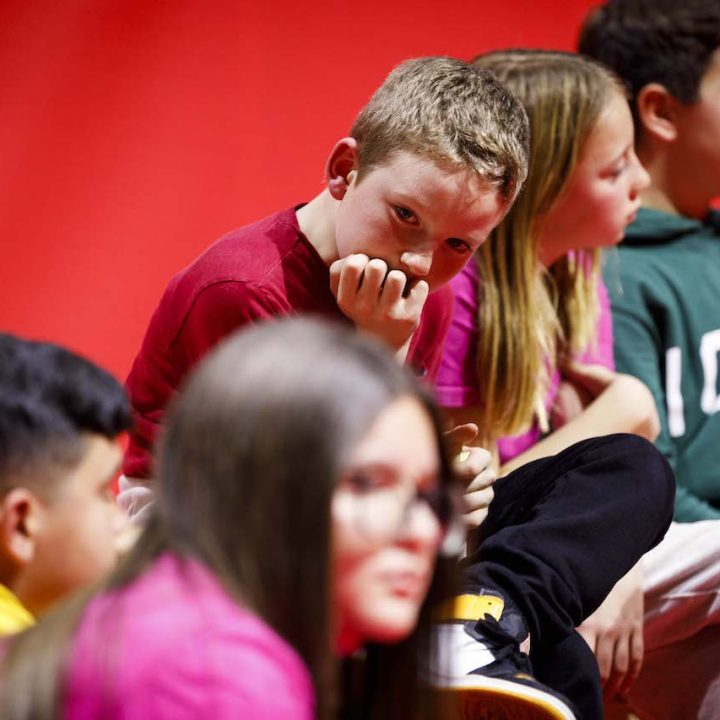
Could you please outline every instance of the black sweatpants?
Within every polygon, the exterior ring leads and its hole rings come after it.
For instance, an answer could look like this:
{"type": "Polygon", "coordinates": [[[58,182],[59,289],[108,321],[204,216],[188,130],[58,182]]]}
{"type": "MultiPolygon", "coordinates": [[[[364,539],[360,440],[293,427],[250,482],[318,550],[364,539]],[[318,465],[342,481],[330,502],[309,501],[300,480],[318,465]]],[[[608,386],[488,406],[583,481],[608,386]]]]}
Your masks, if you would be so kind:
{"type": "Polygon", "coordinates": [[[531,637],[531,658],[536,678],[572,699],[587,720],[603,719],[601,683],[594,656],[575,630],[603,601],[616,582],[632,568],[638,560],[664,537],[672,518],[675,482],[671,468],[652,444],[634,435],[619,434],[585,440],[552,457],[537,460],[496,481],[494,501],[474,540],[478,549],[465,559],[464,592],[479,592],[481,588],[497,589],[523,612],[531,637]]]}

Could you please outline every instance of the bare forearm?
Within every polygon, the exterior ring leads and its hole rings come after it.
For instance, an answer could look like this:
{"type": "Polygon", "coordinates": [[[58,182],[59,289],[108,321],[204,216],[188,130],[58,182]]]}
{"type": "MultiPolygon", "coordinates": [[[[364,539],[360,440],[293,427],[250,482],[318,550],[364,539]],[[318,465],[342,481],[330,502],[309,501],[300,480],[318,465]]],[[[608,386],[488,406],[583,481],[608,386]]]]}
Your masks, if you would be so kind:
{"type": "Polygon", "coordinates": [[[653,441],[659,432],[659,423],[652,396],[643,383],[632,377],[619,374],[608,387],[577,416],[536,444],[531,448],[503,465],[500,470],[503,475],[533,460],[553,455],[584,439],[620,432],[634,433],[653,441]]]}

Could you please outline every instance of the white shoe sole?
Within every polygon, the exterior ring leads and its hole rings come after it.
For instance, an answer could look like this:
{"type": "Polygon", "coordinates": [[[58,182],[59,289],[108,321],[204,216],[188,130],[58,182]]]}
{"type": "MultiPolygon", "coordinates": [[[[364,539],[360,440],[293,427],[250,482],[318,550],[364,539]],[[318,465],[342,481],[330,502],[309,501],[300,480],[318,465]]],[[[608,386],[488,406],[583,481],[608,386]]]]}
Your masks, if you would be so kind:
{"type": "Polygon", "coordinates": [[[548,692],[521,683],[479,675],[471,675],[444,681],[442,687],[436,687],[442,711],[441,716],[447,720],[576,720],[576,716],[566,703],[548,692]]]}

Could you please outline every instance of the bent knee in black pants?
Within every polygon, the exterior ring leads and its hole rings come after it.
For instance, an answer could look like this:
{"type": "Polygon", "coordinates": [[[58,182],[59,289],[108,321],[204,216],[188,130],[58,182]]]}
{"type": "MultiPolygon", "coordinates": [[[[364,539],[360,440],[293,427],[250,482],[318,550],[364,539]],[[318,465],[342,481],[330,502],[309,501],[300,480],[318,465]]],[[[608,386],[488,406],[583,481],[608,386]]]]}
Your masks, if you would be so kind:
{"type": "Polygon", "coordinates": [[[597,608],[618,579],[628,572],[641,556],[662,540],[672,518],[675,483],[673,473],[662,454],[649,442],[635,435],[617,434],[582,441],[554,456],[532,462],[495,482],[495,495],[486,520],[476,532],[478,549],[465,560],[465,590],[473,593],[483,587],[494,587],[510,597],[523,613],[534,640],[564,637],[597,608]]]}

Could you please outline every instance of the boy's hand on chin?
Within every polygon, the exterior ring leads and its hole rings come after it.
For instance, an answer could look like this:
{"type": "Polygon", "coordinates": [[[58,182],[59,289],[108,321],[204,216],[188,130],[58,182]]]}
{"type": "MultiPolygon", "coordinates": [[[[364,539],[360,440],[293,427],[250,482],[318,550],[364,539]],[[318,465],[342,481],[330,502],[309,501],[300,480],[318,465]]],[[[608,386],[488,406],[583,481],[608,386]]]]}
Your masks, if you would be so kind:
{"type": "Polygon", "coordinates": [[[409,280],[401,270],[389,270],[385,261],[360,254],[353,254],[334,262],[330,267],[330,277],[331,289],[342,312],[353,321],[358,328],[375,336],[387,344],[395,351],[406,351],[413,333],[419,324],[421,313],[430,289],[425,280],[409,280]]]}

